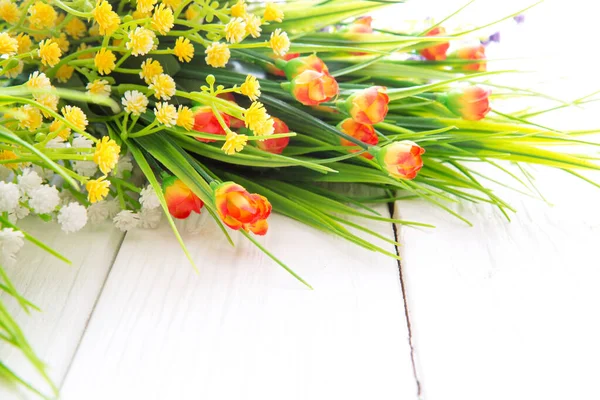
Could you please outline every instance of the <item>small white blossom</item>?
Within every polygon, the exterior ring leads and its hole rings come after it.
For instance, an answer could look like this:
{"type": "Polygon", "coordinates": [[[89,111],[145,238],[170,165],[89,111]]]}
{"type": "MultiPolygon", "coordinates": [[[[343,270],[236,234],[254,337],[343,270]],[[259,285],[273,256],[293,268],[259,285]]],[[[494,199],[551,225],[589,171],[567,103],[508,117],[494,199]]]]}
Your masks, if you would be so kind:
{"type": "Polygon", "coordinates": [[[80,175],[87,177],[91,177],[95,175],[98,170],[98,166],[92,161],[74,161],[73,164],[73,170],[80,175]]]}
{"type": "Polygon", "coordinates": [[[32,169],[28,168],[23,171],[23,174],[17,177],[19,187],[21,194],[27,194],[34,189],[38,188],[42,183],[42,178],[38,175],[39,174],[32,169]]]}
{"type": "Polygon", "coordinates": [[[74,232],[78,231],[84,227],[87,222],[87,215],[85,207],[78,203],[72,202],[67,205],[62,207],[59,212],[57,218],[58,222],[61,226],[62,230],[67,233],[74,232]]]}
{"type": "Polygon", "coordinates": [[[13,183],[7,183],[0,180],[0,212],[12,212],[18,205],[20,195],[18,186],[13,183]]]}
{"type": "Polygon", "coordinates": [[[46,148],[63,148],[67,147],[67,142],[65,142],[63,138],[59,137],[55,137],[47,142],[46,144],[46,148]]]}
{"type": "Polygon", "coordinates": [[[149,185],[143,189],[140,194],[140,201],[142,208],[147,209],[152,209],[160,207],[160,202],[153,187],[149,185]]]}
{"type": "Polygon", "coordinates": [[[135,228],[139,225],[140,219],[139,215],[129,210],[123,210],[116,215],[113,219],[115,226],[120,230],[124,232],[135,228]]]}
{"type": "Polygon", "coordinates": [[[109,218],[113,218],[121,211],[121,207],[118,200],[117,199],[113,199],[111,200],[107,200],[107,204],[109,215],[108,213],[109,218]]]}
{"type": "Polygon", "coordinates": [[[73,139],[72,143],[72,147],[75,148],[92,148],[93,144],[93,142],[85,136],[77,134],[73,139]]]}
{"type": "Polygon", "coordinates": [[[115,169],[113,169],[112,174],[118,178],[123,178],[124,173],[126,172],[130,172],[133,170],[133,166],[131,157],[128,153],[124,156],[120,157],[117,163],[117,165],[115,169]]]}
{"type": "Polygon", "coordinates": [[[52,178],[55,173],[53,170],[49,169],[45,169],[41,167],[38,165],[32,165],[32,170],[36,172],[43,180],[48,180],[52,178]]]}
{"type": "Polygon", "coordinates": [[[24,243],[24,236],[22,232],[13,230],[12,228],[5,228],[0,231],[0,265],[4,267],[9,267],[13,266],[16,261],[16,255],[21,248],[23,247],[24,243]]]}
{"type": "Polygon", "coordinates": [[[90,222],[93,224],[98,224],[106,220],[109,216],[110,210],[110,206],[108,201],[103,200],[95,203],[89,206],[87,210],[87,214],[90,222]]]}
{"type": "Polygon", "coordinates": [[[27,207],[17,206],[13,212],[9,214],[9,221],[14,224],[20,219],[24,218],[30,214],[30,210],[27,207]]]}
{"type": "Polygon", "coordinates": [[[30,197],[29,204],[35,213],[40,214],[44,214],[49,213],[55,210],[58,205],[60,201],[59,192],[54,186],[50,186],[46,184],[38,187],[30,192],[30,197]]]}
{"type": "Polygon", "coordinates": [[[140,220],[140,227],[146,229],[156,229],[160,223],[163,213],[161,209],[157,208],[150,209],[146,208],[142,208],[139,214],[140,220]]]}

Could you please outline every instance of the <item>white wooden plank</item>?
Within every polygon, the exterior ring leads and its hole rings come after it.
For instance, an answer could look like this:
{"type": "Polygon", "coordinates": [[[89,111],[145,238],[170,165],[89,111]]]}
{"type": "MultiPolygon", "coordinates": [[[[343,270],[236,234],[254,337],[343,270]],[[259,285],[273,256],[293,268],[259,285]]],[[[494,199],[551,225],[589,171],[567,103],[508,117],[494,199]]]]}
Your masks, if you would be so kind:
{"type": "MultiPolygon", "coordinates": [[[[66,400],[119,398],[130,399],[308,399],[327,398],[360,399],[415,399],[417,391],[413,374],[397,262],[393,259],[371,252],[278,215],[271,215],[269,235],[260,239],[268,248],[288,262],[298,273],[315,287],[314,291],[306,289],[239,235],[233,235],[238,247],[229,246],[210,218],[205,218],[198,235],[184,235],[200,271],[198,276],[186,261],[169,228],[164,224],[156,231],[138,230],[127,235],[63,387],[62,398],[66,400]]],[[[389,237],[393,236],[391,224],[373,223],[368,226],[389,237]]],[[[387,216],[386,206],[379,208],[387,216]]]]}
{"type": "MultiPolygon", "coordinates": [[[[67,264],[28,242],[20,253],[17,265],[6,270],[17,289],[26,298],[41,308],[41,312],[32,311],[29,316],[8,295],[2,295],[12,315],[20,326],[39,357],[47,363],[50,376],[57,385],[62,381],[83,333],[89,317],[119,247],[123,234],[115,229],[108,223],[94,227],[88,226],[76,234],[64,234],[56,223],[42,223],[38,220],[26,219],[19,223],[21,228],[61,253],[72,261],[72,265],[67,264]]],[[[26,380],[38,388],[48,388],[23,356],[11,346],[1,343],[0,348],[0,359],[26,380]]],[[[0,399],[37,398],[24,389],[10,386],[6,383],[0,383],[0,399]]]]}
{"type": "MultiPolygon", "coordinates": [[[[521,195],[501,192],[519,210],[510,224],[492,207],[461,204],[453,208],[476,224],[471,228],[438,209],[417,201],[397,203],[397,212],[401,217],[435,224],[438,228],[428,231],[400,228],[402,266],[418,373],[425,399],[494,400],[600,398],[600,389],[595,380],[600,373],[600,342],[600,321],[597,317],[597,307],[600,302],[598,244],[600,240],[600,190],[563,173],[537,168],[538,185],[554,205],[550,206],[540,201],[526,200],[521,195]]],[[[598,183],[600,174],[590,174],[598,183]]]]}

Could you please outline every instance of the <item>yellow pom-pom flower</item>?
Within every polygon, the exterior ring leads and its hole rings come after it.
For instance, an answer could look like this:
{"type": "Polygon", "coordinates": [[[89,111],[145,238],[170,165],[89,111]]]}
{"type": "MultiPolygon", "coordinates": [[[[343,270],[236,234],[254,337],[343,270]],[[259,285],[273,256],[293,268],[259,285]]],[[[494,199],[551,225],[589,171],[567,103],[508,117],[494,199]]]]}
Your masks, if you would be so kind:
{"type": "Polygon", "coordinates": [[[149,13],[153,10],[155,3],[156,5],[157,0],[137,0],[137,10],[143,13],[149,13]]]}
{"type": "Polygon", "coordinates": [[[57,136],[64,140],[68,139],[71,133],[71,129],[66,126],[63,122],[58,120],[54,120],[51,124],[49,128],[49,132],[53,133],[57,132],[57,136]]]}
{"type": "Polygon", "coordinates": [[[246,33],[246,24],[242,18],[233,18],[225,25],[224,29],[226,40],[231,43],[237,43],[242,41],[246,33]]]}
{"type": "Polygon", "coordinates": [[[110,35],[116,31],[120,23],[120,18],[118,14],[113,11],[111,4],[105,0],[101,0],[103,1],[98,2],[95,8],[93,9],[92,14],[96,23],[98,24],[99,30],[99,35],[110,35]]]}
{"type": "Polygon", "coordinates": [[[104,199],[108,195],[109,191],[110,182],[105,180],[107,176],[103,176],[94,180],[89,180],[86,184],[86,189],[88,192],[88,199],[91,203],[95,203],[104,199]]]}
{"type": "Polygon", "coordinates": [[[240,92],[248,97],[251,101],[255,101],[261,94],[260,88],[260,84],[255,76],[251,75],[248,75],[244,83],[240,87],[240,92]]]}
{"type": "Polygon", "coordinates": [[[229,60],[230,56],[230,51],[226,43],[213,42],[205,51],[206,56],[205,59],[206,63],[211,66],[217,68],[225,66],[229,60]]]}
{"type": "Polygon", "coordinates": [[[160,6],[155,7],[151,22],[151,28],[163,35],[170,31],[174,24],[174,16],[172,10],[163,4],[158,5],[160,6]]]}
{"type": "MultiPolygon", "coordinates": [[[[1,150],[0,153],[0,160],[2,161],[13,160],[18,158],[18,157],[15,152],[14,152],[10,150],[1,150]]],[[[19,163],[2,163],[1,165],[9,169],[15,170],[19,167],[19,163]]]]}
{"type": "Polygon", "coordinates": [[[253,102],[250,107],[246,110],[244,114],[244,118],[245,126],[253,131],[258,134],[256,130],[264,131],[263,125],[268,124],[270,117],[265,108],[263,104],[259,102],[253,102]]]}
{"type": "Polygon", "coordinates": [[[60,60],[62,52],[57,43],[53,39],[50,39],[40,42],[39,46],[38,55],[41,58],[42,64],[51,67],[55,66],[60,60]]]}
{"type": "Polygon", "coordinates": [[[156,37],[154,33],[150,30],[142,27],[137,27],[137,28],[129,32],[128,36],[129,40],[126,44],[126,49],[131,50],[131,54],[135,56],[145,55],[151,51],[155,45],[154,41],[156,37]]]}
{"type": "Polygon", "coordinates": [[[11,78],[15,78],[22,73],[24,65],[23,61],[21,60],[17,60],[17,64],[13,67],[12,68],[4,69],[3,72],[7,77],[11,78]]]}
{"type": "Polygon", "coordinates": [[[147,97],[142,93],[136,90],[132,90],[124,92],[124,96],[121,100],[126,112],[131,113],[134,115],[138,116],[145,112],[147,108],[149,102],[147,97]]]}
{"type": "Polygon", "coordinates": [[[17,53],[18,49],[18,43],[17,39],[13,38],[6,32],[2,32],[0,35],[0,56],[4,55],[5,56],[11,56],[17,53]]]}
{"type": "Polygon", "coordinates": [[[71,106],[67,105],[62,108],[61,112],[66,120],[80,130],[85,130],[88,124],[87,116],[79,107],[75,106],[71,106]]]}
{"type": "Polygon", "coordinates": [[[17,109],[16,117],[19,123],[19,127],[22,129],[27,129],[31,132],[36,131],[42,124],[42,115],[39,109],[34,107],[30,105],[25,105],[17,109]]]}
{"type": "Polygon", "coordinates": [[[180,5],[182,0],[162,0],[162,3],[173,10],[174,10],[180,5]]]}
{"type": "Polygon", "coordinates": [[[107,50],[103,47],[96,55],[94,59],[94,63],[98,71],[101,75],[105,75],[109,74],[114,70],[116,66],[115,61],[116,61],[116,57],[111,50],[107,50]]]}
{"type": "Polygon", "coordinates": [[[232,6],[230,10],[231,16],[235,18],[236,17],[243,18],[246,14],[246,9],[247,5],[246,5],[244,0],[239,0],[236,4],[232,6]]]}
{"type": "Polygon", "coordinates": [[[145,19],[150,17],[151,16],[151,12],[143,12],[137,9],[131,14],[134,20],[135,19],[145,19]]]}
{"type": "Polygon", "coordinates": [[[286,32],[282,32],[281,29],[277,29],[273,32],[272,32],[269,44],[274,53],[278,56],[284,56],[289,50],[291,44],[286,32]]]}
{"type": "Polygon", "coordinates": [[[183,37],[179,37],[176,41],[173,51],[174,55],[177,56],[180,62],[190,62],[194,55],[194,48],[189,39],[183,37]]]}
{"type": "MultiPolygon", "coordinates": [[[[58,108],[59,97],[51,93],[43,93],[45,94],[40,94],[33,96],[40,105],[44,106],[52,111],[56,112],[58,108]]],[[[52,115],[47,111],[43,109],[41,111],[44,117],[48,118],[52,115]]]]}
{"type": "Polygon", "coordinates": [[[69,48],[70,44],[65,33],[61,33],[58,37],[51,38],[50,40],[51,40],[58,44],[58,45],[60,49],[63,54],[67,52],[69,48]]]}
{"type": "Polygon", "coordinates": [[[51,84],[50,80],[45,74],[38,71],[36,71],[29,75],[29,79],[25,85],[30,89],[51,89],[51,84]]]}
{"type": "Polygon", "coordinates": [[[253,14],[247,14],[244,19],[246,24],[246,33],[250,35],[254,38],[258,38],[260,35],[262,31],[261,25],[262,23],[261,18],[253,14]]]}
{"type": "Polygon", "coordinates": [[[152,79],[152,83],[149,85],[149,89],[153,90],[155,97],[159,99],[168,100],[175,95],[176,91],[176,86],[174,81],[172,77],[166,74],[160,74],[152,79]]]}
{"type": "Polygon", "coordinates": [[[39,30],[41,30],[54,27],[57,19],[57,14],[53,7],[41,1],[36,1],[33,6],[30,6],[28,10],[29,16],[29,22],[32,28],[39,30]]]}
{"type": "Polygon", "coordinates": [[[224,144],[221,149],[228,155],[232,155],[243,150],[243,149],[247,143],[248,139],[247,135],[238,134],[234,132],[228,132],[226,138],[226,140],[224,144]]]}
{"type": "Polygon", "coordinates": [[[69,64],[64,64],[56,71],[55,78],[59,81],[63,83],[65,83],[70,79],[73,74],[74,70],[74,67],[67,65],[69,64]]]}
{"type": "Polygon", "coordinates": [[[163,69],[161,65],[157,60],[153,60],[151,57],[142,62],[141,67],[141,71],[139,74],[140,78],[145,80],[146,83],[149,84],[151,83],[153,78],[163,73],[163,69]]]}
{"type": "Polygon", "coordinates": [[[20,12],[16,4],[9,0],[0,0],[0,19],[4,20],[10,24],[14,24],[17,23],[20,17],[20,12]]]}
{"type": "Polygon", "coordinates": [[[157,121],[164,125],[168,127],[172,127],[176,125],[178,117],[177,110],[174,105],[164,102],[162,103],[156,103],[154,111],[157,121]]]}
{"type": "Polygon", "coordinates": [[[177,111],[177,119],[176,124],[181,127],[189,131],[193,129],[194,123],[194,113],[189,107],[180,105],[177,111]]]}
{"type": "Polygon", "coordinates": [[[87,27],[85,23],[77,17],[73,17],[64,27],[64,31],[73,38],[78,39],[82,38],[87,32],[87,27]]]}
{"type": "Polygon", "coordinates": [[[282,22],[284,17],[284,13],[276,4],[272,3],[267,3],[264,14],[264,20],[268,22],[271,21],[282,22]]]}
{"type": "Polygon", "coordinates": [[[119,159],[120,147],[115,141],[111,139],[107,136],[105,136],[96,144],[96,148],[93,157],[93,161],[97,164],[99,168],[105,175],[109,173],[116,165],[119,159]]]}
{"type": "Polygon", "coordinates": [[[16,38],[16,39],[18,43],[18,50],[17,50],[19,54],[22,54],[30,51],[32,44],[31,38],[26,34],[24,33],[20,33],[16,38]]]}
{"type": "Polygon", "coordinates": [[[92,82],[90,82],[86,85],[86,89],[88,94],[103,96],[108,97],[111,93],[111,87],[108,81],[103,79],[97,79],[92,82]]]}

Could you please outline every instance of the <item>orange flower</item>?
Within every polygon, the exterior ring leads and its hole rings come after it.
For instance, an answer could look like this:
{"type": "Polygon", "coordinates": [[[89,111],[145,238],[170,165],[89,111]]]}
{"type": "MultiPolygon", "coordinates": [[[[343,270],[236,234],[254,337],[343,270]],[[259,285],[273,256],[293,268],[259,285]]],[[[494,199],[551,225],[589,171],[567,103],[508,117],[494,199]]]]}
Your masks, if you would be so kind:
{"type": "Polygon", "coordinates": [[[243,229],[259,235],[265,235],[268,229],[268,224],[266,220],[270,214],[272,209],[270,202],[263,196],[256,194],[251,194],[243,187],[233,182],[224,182],[217,186],[214,192],[216,208],[219,215],[224,224],[235,230],[243,229]]]}
{"type": "MultiPolygon", "coordinates": [[[[443,42],[433,46],[420,50],[420,54],[427,60],[440,61],[446,59],[446,53],[450,45],[448,42],[443,42]]],[[[426,36],[445,36],[447,31],[442,27],[437,27],[427,32],[426,36]]]]}
{"type": "Polygon", "coordinates": [[[405,140],[404,141],[394,142],[379,150],[376,155],[378,163],[394,178],[413,180],[423,165],[421,156],[426,150],[411,141],[405,140]]]}
{"type": "MultiPolygon", "coordinates": [[[[281,138],[267,139],[263,141],[258,141],[257,144],[258,147],[263,150],[275,154],[281,154],[286,147],[288,146],[290,139],[289,137],[283,137],[281,138]]],[[[282,133],[286,133],[290,132],[288,126],[281,120],[275,117],[272,117],[274,121],[274,134],[282,133]]]]}
{"type": "Polygon", "coordinates": [[[338,95],[339,91],[338,85],[335,79],[328,74],[311,70],[306,70],[291,81],[290,90],[293,96],[302,104],[311,106],[320,104],[329,100],[338,95]]]}
{"type": "Polygon", "coordinates": [[[346,110],[356,122],[364,124],[376,124],[382,122],[387,115],[389,99],[388,95],[386,94],[387,88],[379,86],[372,86],[372,87],[359,91],[353,94],[343,103],[346,110]]]}
{"type": "MultiPolygon", "coordinates": [[[[378,143],[379,139],[372,125],[359,123],[352,119],[348,118],[340,123],[338,127],[341,131],[367,144],[374,145],[378,143]]],[[[344,138],[340,138],[340,141],[343,146],[354,147],[348,150],[353,153],[363,150],[357,148],[356,144],[344,138]]],[[[368,159],[373,159],[373,155],[365,152],[361,156],[368,159]]]]}
{"type": "Polygon", "coordinates": [[[464,47],[456,51],[453,55],[455,57],[462,60],[483,60],[477,63],[461,65],[463,70],[476,71],[482,72],[486,71],[487,67],[485,52],[485,47],[482,45],[475,45],[477,46],[464,47]]]}
{"type": "Polygon", "coordinates": [[[163,191],[169,212],[174,218],[181,219],[185,219],[190,215],[192,211],[199,213],[204,204],[201,199],[196,196],[184,183],[175,176],[171,176],[163,181],[163,191]]]}
{"type": "Polygon", "coordinates": [[[491,94],[491,90],[476,85],[463,88],[455,89],[449,92],[444,97],[442,94],[441,98],[452,112],[466,120],[482,120],[491,109],[489,105],[489,95],[491,94]]]}
{"type": "Polygon", "coordinates": [[[371,25],[372,23],[372,17],[368,16],[364,16],[356,19],[348,28],[348,32],[353,33],[366,33],[368,34],[373,33],[373,29],[371,25]]]}
{"type": "MultiPolygon", "coordinates": [[[[222,135],[226,135],[226,132],[221,125],[210,107],[206,106],[195,109],[194,122],[193,130],[200,132],[222,135]]],[[[223,113],[220,114],[228,128],[230,125],[229,116],[223,113]]],[[[197,140],[205,143],[214,142],[217,140],[209,139],[205,139],[196,137],[197,140]]]]}
{"type": "Polygon", "coordinates": [[[328,67],[320,58],[314,55],[303,57],[297,57],[287,61],[279,60],[281,61],[276,60],[276,65],[282,68],[287,78],[291,80],[307,70],[311,70],[329,75],[328,67]]]}
{"type": "MultiPolygon", "coordinates": [[[[271,56],[274,60],[282,60],[287,61],[300,57],[300,53],[287,53],[283,56],[278,56],[273,53],[271,56]]],[[[284,77],[285,75],[284,71],[278,68],[273,64],[268,64],[267,67],[267,71],[272,74],[278,76],[284,77]]]]}

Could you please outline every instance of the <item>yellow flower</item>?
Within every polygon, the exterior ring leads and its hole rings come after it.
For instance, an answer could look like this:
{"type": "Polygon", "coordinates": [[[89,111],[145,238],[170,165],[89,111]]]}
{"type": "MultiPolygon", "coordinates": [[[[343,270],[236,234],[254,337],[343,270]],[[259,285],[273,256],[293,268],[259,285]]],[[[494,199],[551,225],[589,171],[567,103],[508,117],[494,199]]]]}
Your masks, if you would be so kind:
{"type": "Polygon", "coordinates": [[[100,35],[100,28],[98,24],[95,23],[89,28],[88,33],[90,37],[96,37],[100,35]]]}
{"type": "Polygon", "coordinates": [[[238,17],[243,18],[246,14],[246,5],[244,0],[239,0],[236,4],[232,6],[230,11],[233,18],[238,17]]]}
{"type": "Polygon", "coordinates": [[[171,30],[174,24],[174,16],[172,10],[163,4],[158,5],[160,6],[155,7],[151,22],[151,27],[162,35],[164,35],[171,30]]]}
{"type": "MultiPolygon", "coordinates": [[[[82,60],[83,59],[89,59],[94,58],[94,54],[91,52],[87,52],[78,56],[78,59],[82,60]]],[[[77,49],[77,52],[91,48],[88,46],[84,43],[81,43],[77,49]]]]}
{"type": "Polygon", "coordinates": [[[18,21],[20,17],[20,13],[17,5],[10,0],[0,0],[0,19],[2,19],[10,24],[14,24],[18,21]]]}
{"type": "Polygon", "coordinates": [[[240,86],[240,92],[248,97],[251,101],[255,101],[261,94],[260,88],[260,84],[256,78],[252,75],[247,75],[245,82],[240,86]]]}
{"type": "Polygon", "coordinates": [[[190,62],[194,55],[194,46],[190,43],[189,39],[183,37],[179,37],[176,41],[175,46],[173,52],[178,57],[179,61],[184,62],[190,62]]]}
{"type": "Polygon", "coordinates": [[[31,38],[26,34],[24,33],[20,33],[16,38],[16,39],[18,43],[18,53],[21,54],[30,51],[32,44],[31,38]]]}
{"type": "MultiPolygon", "coordinates": [[[[0,160],[4,161],[6,160],[10,160],[17,159],[18,157],[13,151],[9,150],[1,150],[0,153],[0,160]]],[[[10,169],[15,170],[19,167],[18,163],[3,163],[5,164],[0,164],[1,165],[5,167],[10,169]]]]}
{"type": "Polygon", "coordinates": [[[149,89],[154,90],[154,94],[157,99],[169,100],[173,96],[175,95],[176,90],[176,86],[174,81],[172,77],[166,74],[160,74],[152,79],[152,83],[149,85],[149,89]]]}
{"type": "Polygon", "coordinates": [[[242,41],[245,35],[246,31],[246,24],[242,18],[232,18],[229,23],[225,24],[224,30],[227,41],[231,43],[237,43],[242,41]]]}
{"type": "Polygon", "coordinates": [[[103,176],[95,180],[89,180],[86,184],[86,189],[88,192],[88,199],[91,203],[95,203],[104,199],[108,195],[109,191],[110,182],[105,180],[107,176],[103,176]]]}
{"type": "Polygon", "coordinates": [[[157,60],[153,60],[151,57],[142,62],[141,67],[141,71],[139,75],[141,79],[144,79],[147,84],[151,83],[153,78],[163,73],[163,69],[161,65],[157,60]]]}
{"type": "Polygon", "coordinates": [[[19,122],[19,127],[22,129],[27,129],[32,132],[36,131],[40,127],[42,123],[42,115],[39,109],[35,108],[30,105],[24,105],[26,106],[19,107],[16,116],[19,122]]]}
{"type": "Polygon", "coordinates": [[[70,36],[76,39],[82,38],[87,32],[87,27],[85,23],[77,17],[73,17],[64,27],[64,31],[70,36]]]}
{"type": "Polygon", "coordinates": [[[96,6],[92,12],[93,17],[95,21],[99,26],[99,31],[100,35],[110,35],[116,31],[120,23],[120,18],[117,13],[112,10],[112,6],[105,0],[101,0],[103,1],[98,2],[96,6]]]}
{"type": "Polygon", "coordinates": [[[185,18],[189,21],[195,21],[199,16],[201,12],[201,10],[199,6],[195,4],[192,4],[186,9],[185,14],[185,18]]]}
{"type": "Polygon", "coordinates": [[[39,43],[38,56],[41,58],[42,64],[52,67],[58,63],[62,54],[62,52],[57,43],[53,39],[49,39],[39,43]]]}
{"type": "Polygon", "coordinates": [[[150,13],[154,7],[155,3],[156,5],[157,0],[137,0],[137,10],[144,13],[150,13]]]}
{"type": "Polygon", "coordinates": [[[162,0],[162,3],[173,10],[174,10],[180,5],[182,0],[162,0]]]}
{"type": "Polygon", "coordinates": [[[17,39],[13,38],[6,32],[2,32],[0,35],[0,55],[5,55],[10,56],[16,54],[18,50],[18,43],[17,39]]]}
{"type": "Polygon", "coordinates": [[[55,78],[60,81],[60,82],[65,83],[70,79],[74,71],[74,67],[64,64],[56,71],[55,78]]]}
{"type": "Polygon", "coordinates": [[[245,111],[244,118],[245,126],[253,131],[255,127],[265,123],[270,117],[265,108],[263,104],[259,102],[253,102],[249,108],[245,111]]]}
{"type": "Polygon", "coordinates": [[[57,12],[57,17],[54,23],[54,26],[57,26],[62,23],[66,16],[66,14],[64,13],[59,12],[58,14],[57,12]]]}
{"type": "Polygon", "coordinates": [[[58,120],[54,120],[51,124],[49,128],[50,133],[58,132],[57,136],[66,141],[69,137],[71,133],[71,129],[66,126],[63,122],[58,120]]]}
{"type": "Polygon", "coordinates": [[[97,79],[92,82],[90,82],[86,85],[87,93],[95,95],[104,96],[108,97],[111,93],[111,87],[108,81],[103,79],[97,79]]]}
{"type": "Polygon", "coordinates": [[[262,22],[260,18],[260,17],[257,16],[253,14],[247,14],[245,17],[246,29],[246,33],[250,35],[254,38],[258,38],[260,35],[262,30],[261,27],[262,22]]]}
{"type": "Polygon", "coordinates": [[[126,44],[126,48],[131,51],[132,55],[136,56],[148,54],[152,50],[155,45],[154,40],[156,38],[155,34],[150,30],[142,27],[138,27],[128,33],[129,40],[126,44]]]}
{"type": "Polygon", "coordinates": [[[206,63],[211,66],[217,68],[225,66],[229,60],[230,56],[230,51],[226,43],[213,42],[205,51],[206,56],[205,59],[206,63]]]}
{"type": "Polygon", "coordinates": [[[274,53],[279,56],[284,56],[288,51],[290,47],[290,41],[286,32],[281,32],[281,29],[277,29],[273,32],[272,32],[269,44],[274,53]]]}
{"type": "Polygon", "coordinates": [[[107,174],[114,168],[118,161],[120,151],[120,147],[115,141],[111,139],[107,136],[105,136],[96,144],[96,148],[93,156],[93,160],[98,166],[102,173],[107,174]]]}
{"type": "Polygon", "coordinates": [[[189,131],[193,128],[194,124],[194,113],[189,107],[180,105],[177,111],[177,118],[176,125],[180,126],[189,131]]]}
{"type": "Polygon", "coordinates": [[[29,22],[32,28],[36,29],[41,30],[48,28],[53,28],[55,24],[57,18],[57,14],[53,7],[40,1],[36,1],[36,2],[33,6],[29,7],[28,14],[29,12],[29,22]]]}
{"type": "Polygon", "coordinates": [[[126,91],[121,101],[124,107],[126,112],[131,113],[138,116],[146,111],[148,103],[148,99],[145,95],[140,92],[136,90],[126,91]]]}
{"type": "Polygon", "coordinates": [[[221,149],[228,155],[232,155],[243,150],[249,138],[245,135],[239,134],[232,132],[228,132],[226,138],[226,140],[224,144],[221,149]]]}
{"type": "Polygon", "coordinates": [[[282,22],[284,17],[284,13],[276,4],[272,3],[267,3],[264,14],[264,18],[266,22],[271,21],[282,22]]]}
{"type": "Polygon", "coordinates": [[[67,38],[65,33],[61,33],[58,37],[54,37],[49,40],[51,40],[55,42],[59,47],[62,53],[66,53],[68,51],[70,44],[67,38]]]}
{"type": "Polygon", "coordinates": [[[79,107],[75,106],[65,106],[60,110],[65,119],[77,128],[81,130],[85,130],[85,129],[88,124],[87,116],[85,114],[79,107]]]}
{"type": "Polygon", "coordinates": [[[101,75],[106,75],[110,73],[116,67],[115,63],[116,57],[111,50],[107,50],[103,47],[96,55],[94,61],[96,67],[101,75]]]}
{"type": "Polygon", "coordinates": [[[136,9],[132,14],[133,19],[142,19],[149,18],[151,15],[151,11],[145,12],[142,11],[138,9],[136,9]]]}
{"type": "Polygon", "coordinates": [[[7,77],[11,78],[15,78],[22,73],[24,65],[23,61],[21,60],[17,60],[17,64],[13,67],[12,68],[4,69],[3,72],[7,77]]]}
{"type": "MultiPolygon", "coordinates": [[[[51,93],[45,93],[43,94],[35,95],[35,100],[40,104],[55,112],[57,111],[58,107],[59,97],[51,93]]],[[[44,110],[41,110],[42,114],[47,118],[51,117],[51,114],[44,110]]]]}
{"type": "Polygon", "coordinates": [[[169,104],[165,102],[161,103],[156,103],[156,106],[154,110],[155,115],[157,120],[161,123],[168,127],[171,127],[176,125],[178,117],[177,110],[174,105],[169,104]]]}

